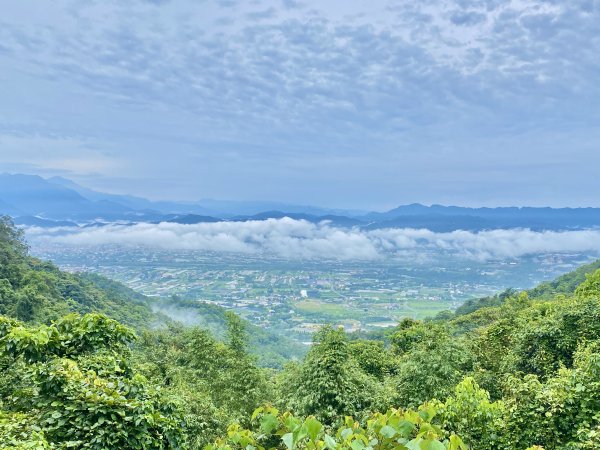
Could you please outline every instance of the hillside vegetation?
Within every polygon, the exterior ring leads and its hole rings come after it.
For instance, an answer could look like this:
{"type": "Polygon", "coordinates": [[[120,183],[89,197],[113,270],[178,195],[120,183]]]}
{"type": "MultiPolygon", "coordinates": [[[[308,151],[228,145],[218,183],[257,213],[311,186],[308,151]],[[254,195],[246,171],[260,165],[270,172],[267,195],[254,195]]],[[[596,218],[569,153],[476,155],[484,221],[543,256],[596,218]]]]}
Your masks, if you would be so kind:
{"type": "Polygon", "coordinates": [[[314,344],[303,360],[287,364],[282,370],[262,369],[249,350],[248,324],[234,314],[224,314],[225,334],[219,339],[206,329],[169,323],[155,330],[140,325],[157,319],[144,299],[107,280],[92,276],[67,274],[46,263],[29,258],[21,235],[6,218],[0,226],[0,449],[276,449],[521,450],[590,450],[600,448],[600,269],[593,265],[528,292],[507,292],[487,304],[432,321],[402,320],[384,340],[350,339],[342,330],[326,326],[314,336],[314,344]]]}
{"type": "MultiPolygon", "coordinates": [[[[13,226],[10,218],[0,216],[0,314],[35,324],[48,323],[72,312],[83,314],[94,312],[104,314],[138,331],[161,326],[181,317],[191,318],[220,336],[224,335],[227,321],[225,309],[219,306],[199,302],[174,299],[160,302],[149,298],[119,283],[102,276],[90,273],[79,273],[73,274],[61,271],[51,263],[27,256],[27,248],[21,231],[13,226]],[[170,318],[170,312],[178,313],[170,318]]],[[[259,355],[260,366],[279,368],[291,357],[306,352],[299,344],[268,332],[251,324],[247,324],[251,353],[259,355]]]]}
{"type": "Polygon", "coordinates": [[[99,276],[72,274],[61,271],[52,264],[27,256],[27,248],[20,230],[15,228],[9,218],[0,216],[0,314],[16,318],[29,323],[45,323],[57,319],[70,312],[82,314],[93,312],[104,313],[125,324],[138,328],[152,322],[155,317],[144,297],[125,287],[99,276]]]}

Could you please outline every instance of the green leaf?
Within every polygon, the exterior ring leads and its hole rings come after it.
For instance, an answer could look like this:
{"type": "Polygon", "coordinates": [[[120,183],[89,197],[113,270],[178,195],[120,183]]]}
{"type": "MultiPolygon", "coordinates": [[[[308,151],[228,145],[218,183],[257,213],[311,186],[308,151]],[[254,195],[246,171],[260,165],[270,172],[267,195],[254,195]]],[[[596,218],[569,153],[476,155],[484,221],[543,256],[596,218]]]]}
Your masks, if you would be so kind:
{"type": "Polygon", "coordinates": [[[282,436],[282,440],[286,446],[289,450],[292,450],[294,445],[294,438],[292,433],[288,433],[282,436]]]}
{"type": "Polygon", "coordinates": [[[342,439],[346,440],[347,439],[353,434],[353,432],[351,428],[345,428],[341,433],[341,435],[342,439]]]}
{"type": "Polygon", "coordinates": [[[306,428],[307,433],[309,437],[312,441],[315,441],[318,435],[322,428],[322,424],[317,420],[313,417],[308,417],[305,421],[304,425],[306,428]]]}
{"type": "Polygon", "coordinates": [[[434,441],[429,441],[425,447],[425,450],[446,450],[446,448],[444,444],[437,440],[432,440],[434,441]]]}
{"type": "Polygon", "coordinates": [[[397,429],[398,427],[398,432],[404,437],[409,437],[415,428],[415,425],[411,422],[407,420],[401,420],[398,424],[397,429]]]}
{"type": "Polygon", "coordinates": [[[337,444],[335,440],[335,439],[328,435],[325,435],[324,438],[325,446],[331,450],[335,450],[337,448],[337,444]]]}
{"type": "Polygon", "coordinates": [[[458,450],[466,447],[462,440],[456,435],[452,434],[449,439],[450,443],[449,448],[448,450],[458,450]]]}
{"type": "Polygon", "coordinates": [[[355,440],[351,442],[350,446],[352,449],[353,450],[363,450],[365,447],[364,443],[358,440],[355,440]]]}
{"type": "Polygon", "coordinates": [[[271,434],[278,426],[279,423],[277,417],[271,414],[266,414],[261,418],[260,423],[260,428],[263,433],[267,435],[271,434]]]}
{"type": "Polygon", "coordinates": [[[415,438],[417,439],[414,439],[405,444],[406,448],[409,450],[421,450],[421,446],[420,444],[424,441],[420,438],[415,438]]]}
{"type": "Polygon", "coordinates": [[[263,407],[260,407],[255,409],[251,417],[251,420],[255,420],[258,415],[262,413],[264,409],[263,407]]]}
{"type": "Polygon", "coordinates": [[[397,433],[397,432],[393,427],[386,425],[381,428],[380,433],[383,437],[390,439],[394,437],[397,433]]]}

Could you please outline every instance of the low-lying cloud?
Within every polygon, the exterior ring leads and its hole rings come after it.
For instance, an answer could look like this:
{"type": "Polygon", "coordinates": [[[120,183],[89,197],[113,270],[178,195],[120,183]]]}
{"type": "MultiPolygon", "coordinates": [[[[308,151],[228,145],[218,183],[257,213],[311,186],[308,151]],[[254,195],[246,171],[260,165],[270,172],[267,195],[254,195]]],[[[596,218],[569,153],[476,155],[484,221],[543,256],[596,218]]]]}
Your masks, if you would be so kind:
{"type": "Polygon", "coordinates": [[[35,244],[49,243],[74,246],[95,246],[108,245],[141,246],[162,249],[206,251],[269,255],[286,258],[301,259],[371,260],[391,255],[437,251],[481,260],[522,256],[528,254],[571,252],[590,252],[600,254],[600,230],[554,231],[534,231],[527,229],[493,230],[477,232],[461,231],[439,233],[423,229],[383,229],[367,231],[356,228],[350,229],[336,228],[325,222],[316,224],[301,220],[284,218],[259,221],[205,223],[190,225],[167,223],[153,224],[143,223],[129,226],[116,224],[92,228],[63,228],[45,229],[32,227],[27,230],[28,239],[35,244]]]}

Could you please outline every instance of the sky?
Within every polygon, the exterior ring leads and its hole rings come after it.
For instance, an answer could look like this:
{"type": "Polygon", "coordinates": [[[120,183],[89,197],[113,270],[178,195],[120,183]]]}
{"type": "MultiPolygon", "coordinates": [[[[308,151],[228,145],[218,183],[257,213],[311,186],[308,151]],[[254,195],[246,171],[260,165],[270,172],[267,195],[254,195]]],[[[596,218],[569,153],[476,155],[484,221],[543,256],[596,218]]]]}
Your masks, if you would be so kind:
{"type": "Polygon", "coordinates": [[[3,5],[0,20],[0,171],[67,177],[87,187],[109,192],[140,195],[153,199],[196,200],[206,198],[237,200],[268,200],[343,208],[384,209],[412,202],[465,205],[600,206],[600,25],[600,0],[417,0],[342,0],[133,0],[129,1],[21,0],[3,5]]]}

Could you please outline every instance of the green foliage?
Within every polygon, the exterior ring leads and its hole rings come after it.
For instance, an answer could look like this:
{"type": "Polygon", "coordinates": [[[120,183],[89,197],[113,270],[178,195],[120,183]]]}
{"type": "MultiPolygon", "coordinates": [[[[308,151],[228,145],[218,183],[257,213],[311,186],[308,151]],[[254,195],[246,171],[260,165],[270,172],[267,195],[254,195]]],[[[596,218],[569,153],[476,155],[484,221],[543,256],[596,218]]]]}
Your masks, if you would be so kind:
{"type": "Polygon", "coordinates": [[[469,300],[465,302],[455,310],[455,316],[460,316],[472,313],[483,308],[487,308],[497,306],[504,304],[506,300],[516,295],[518,292],[511,288],[510,288],[500,293],[492,296],[469,300]]]}
{"type": "Polygon", "coordinates": [[[431,328],[414,319],[404,318],[398,325],[395,332],[391,335],[390,339],[393,350],[396,354],[401,355],[406,353],[420,343],[432,337],[434,333],[431,332],[431,328]]]}
{"type": "Polygon", "coordinates": [[[82,317],[76,314],[71,314],[57,321],[50,326],[41,326],[33,328],[0,317],[0,343],[2,354],[16,359],[22,357],[25,361],[30,363],[48,360],[55,357],[76,356],[96,351],[100,348],[115,350],[123,348],[135,338],[132,331],[115,321],[99,314],[89,314],[82,317]]]}
{"type": "Polygon", "coordinates": [[[304,416],[312,415],[329,425],[347,414],[356,416],[375,408],[381,394],[379,386],[375,378],[362,371],[356,361],[352,358],[349,342],[343,330],[325,327],[315,334],[313,346],[301,366],[292,367],[282,374],[281,391],[282,403],[298,414],[304,416]]]}
{"type": "Polygon", "coordinates": [[[96,312],[103,313],[122,322],[139,328],[149,324],[156,319],[146,298],[119,284],[99,276],[71,274],[61,271],[50,263],[40,261],[27,255],[27,247],[23,239],[23,232],[14,226],[11,220],[5,216],[0,216],[0,314],[20,319],[25,322],[47,323],[71,312],[82,314],[96,312]]]}
{"type": "Polygon", "coordinates": [[[229,420],[234,420],[233,412],[217,408],[214,404],[209,391],[209,385],[202,379],[197,378],[193,370],[183,365],[184,353],[187,349],[185,343],[186,335],[184,328],[173,326],[168,329],[142,333],[133,352],[134,360],[133,365],[137,371],[145,375],[152,383],[161,387],[162,397],[174,405],[181,415],[186,426],[186,448],[200,448],[214,438],[218,433],[224,429],[229,420]]]}
{"type": "Polygon", "coordinates": [[[470,337],[471,351],[475,357],[476,379],[497,398],[500,394],[502,381],[507,375],[519,372],[536,375],[543,379],[553,375],[561,367],[572,368],[574,355],[581,344],[600,341],[600,296],[596,295],[597,289],[594,284],[600,272],[597,272],[578,288],[577,295],[571,298],[558,298],[551,302],[532,302],[524,300],[509,302],[499,310],[499,318],[488,325],[480,328],[470,337]]]}
{"type": "Polygon", "coordinates": [[[597,299],[600,295],[600,268],[593,273],[586,275],[586,279],[576,288],[575,293],[576,297],[582,299],[589,298],[593,298],[597,299]]]}
{"type": "Polygon", "coordinates": [[[362,340],[358,340],[349,342],[349,348],[351,357],[355,360],[362,371],[382,381],[389,375],[395,372],[396,368],[396,362],[394,357],[386,350],[382,341],[362,340]]]}
{"type": "MultiPolygon", "coordinates": [[[[255,408],[270,398],[270,389],[265,372],[256,367],[254,359],[244,351],[246,346],[241,328],[232,328],[233,340],[237,344],[234,348],[215,339],[208,331],[197,328],[187,328],[172,326],[164,330],[143,333],[135,349],[136,368],[155,383],[163,387],[163,394],[178,405],[180,411],[184,416],[188,431],[188,448],[200,448],[225,429],[231,420],[245,421],[255,408]]],[[[233,316],[232,322],[240,325],[233,316]]]]}
{"type": "Polygon", "coordinates": [[[7,413],[0,411],[0,450],[43,450],[51,448],[44,436],[40,427],[35,424],[34,418],[28,415],[19,413],[7,413]]]}
{"type": "Polygon", "coordinates": [[[247,332],[244,323],[240,317],[231,311],[225,313],[227,325],[227,335],[229,347],[235,352],[241,354],[245,354],[247,350],[247,332]]]}
{"type": "Polygon", "coordinates": [[[600,426],[600,362],[600,353],[595,353],[590,347],[577,353],[574,367],[570,369],[560,369],[557,374],[543,383],[534,375],[528,375],[523,378],[512,377],[508,380],[506,400],[508,415],[506,419],[510,448],[517,448],[535,444],[543,446],[546,450],[598,448],[598,430],[600,426]]]}
{"type": "MultiPolygon", "coordinates": [[[[594,262],[580,267],[573,271],[561,276],[550,282],[545,282],[526,292],[531,299],[548,300],[552,300],[561,295],[568,296],[574,294],[578,286],[585,282],[587,276],[597,271],[600,267],[600,259],[594,262]]],[[[518,292],[511,288],[499,294],[492,296],[469,300],[455,310],[455,317],[470,314],[480,310],[503,305],[508,299],[517,296],[518,292]]]]}
{"type": "MultiPolygon", "coordinates": [[[[278,369],[282,368],[289,360],[301,357],[306,353],[306,348],[301,344],[293,340],[266,330],[247,321],[241,320],[247,339],[246,346],[249,352],[256,356],[258,365],[262,367],[278,369]]],[[[186,300],[173,296],[170,299],[163,299],[155,305],[159,313],[167,315],[174,313],[176,317],[188,315],[193,318],[186,325],[200,326],[212,332],[216,338],[228,340],[228,311],[223,307],[213,304],[195,300],[186,300]]]]}
{"type": "Polygon", "coordinates": [[[572,295],[581,284],[585,282],[588,275],[595,273],[600,269],[600,259],[594,262],[580,267],[575,270],[557,278],[551,282],[543,283],[528,291],[530,299],[538,299],[551,300],[559,295],[563,295],[567,296],[572,295]]]}
{"type": "Polygon", "coordinates": [[[13,280],[18,280],[19,276],[19,267],[25,260],[28,248],[24,240],[24,234],[22,230],[15,227],[10,217],[6,216],[0,216],[0,279],[13,280]]]}
{"type": "Polygon", "coordinates": [[[466,444],[479,450],[494,450],[499,448],[505,434],[505,404],[501,401],[491,402],[489,393],[479,387],[472,377],[467,377],[456,386],[454,393],[445,402],[438,405],[438,415],[444,429],[452,430],[461,436],[466,444]]]}
{"type": "Polygon", "coordinates": [[[466,446],[456,434],[450,434],[446,440],[442,429],[432,424],[431,420],[435,417],[435,408],[425,406],[418,411],[406,411],[391,409],[384,414],[380,413],[373,414],[363,423],[356,421],[350,417],[345,417],[343,423],[336,430],[329,428],[312,416],[303,419],[288,413],[279,414],[277,409],[270,407],[262,407],[256,410],[252,417],[253,429],[244,429],[236,424],[229,427],[226,437],[220,438],[213,444],[207,446],[204,450],[229,450],[254,448],[261,450],[268,448],[287,450],[319,450],[323,449],[336,450],[390,449],[399,450],[466,450],[466,446]]]}
{"type": "Polygon", "coordinates": [[[5,319],[0,320],[0,357],[11,362],[3,367],[3,377],[17,374],[22,381],[3,392],[2,407],[12,415],[4,415],[6,434],[20,425],[24,413],[30,414],[27,420],[32,424],[31,431],[23,432],[26,437],[25,446],[31,441],[47,442],[52,446],[61,448],[74,447],[94,449],[115,448],[164,449],[179,447],[183,437],[183,429],[177,415],[169,404],[162,402],[159,393],[142,377],[133,373],[128,366],[128,344],[133,338],[133,333],[118,323],[101,315],[89,315],[82,317],[71,315],[49,326],[27,327],[17,322],[5,319]]]}
{"type": "Polygon", "coordinates": [[[521,327],[514,350],[515,356],[515,369],[523,372],[536,374],[544,378],[552,374],[562,366],[573,367],[573,356],[579,344],[583,342],[593,342],[600,339],[600,297],[587,299],[566,300],[558,304],[544,305],[532,309],[532,313],[527,316],[529,326],[521,327]]]}
{"type": "Polygon", "coordinates": [[[463,342],[451,336],[445,326],[428,323],[413,322],[409,325],[405,322],[396,334],[392,336],[392,344],[396,352],[401,354],[393,381],[396,391],[394,398],[395,403],[405,407],[415,407],[432,398],[445,399],[452,391],[455,385],[472,369],[472,358],[463,342]]]}

